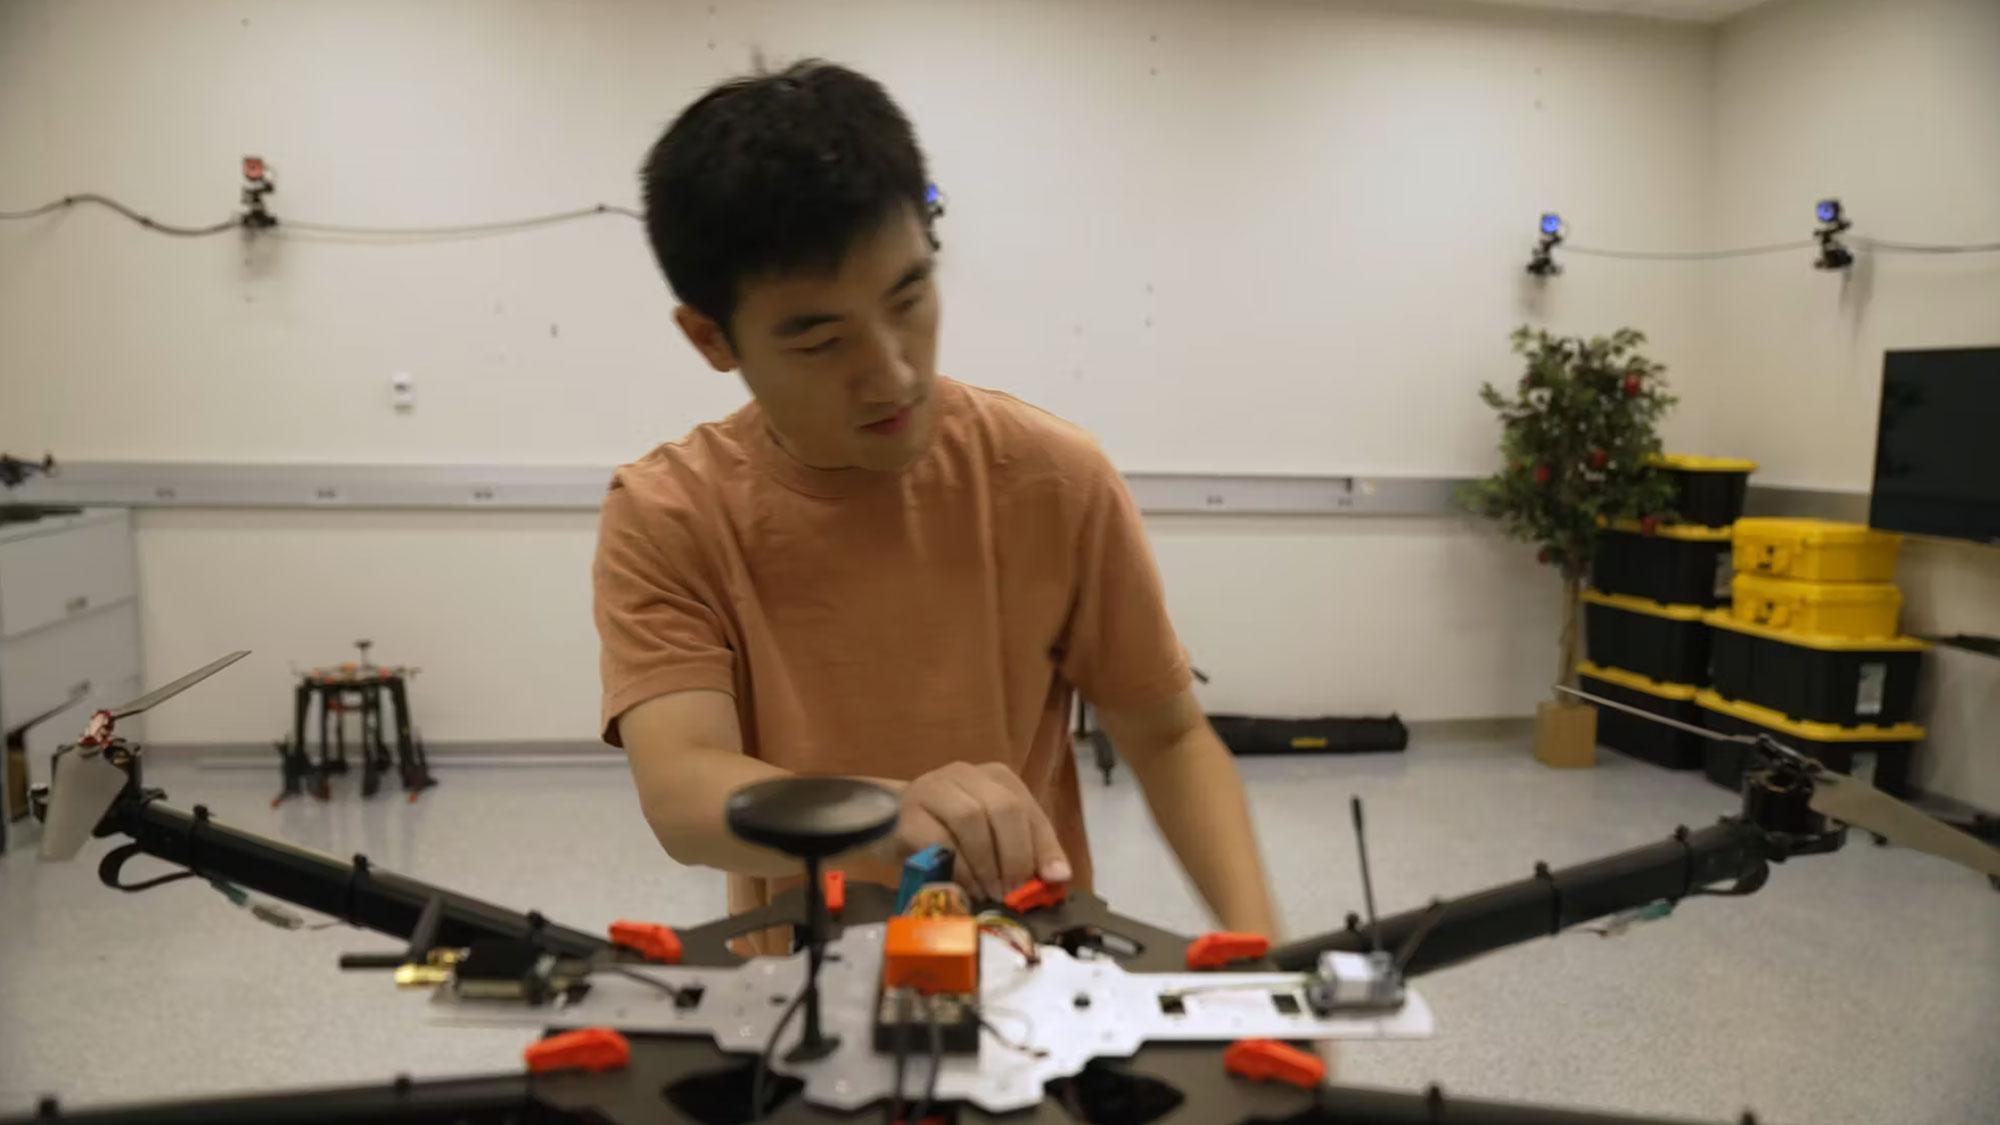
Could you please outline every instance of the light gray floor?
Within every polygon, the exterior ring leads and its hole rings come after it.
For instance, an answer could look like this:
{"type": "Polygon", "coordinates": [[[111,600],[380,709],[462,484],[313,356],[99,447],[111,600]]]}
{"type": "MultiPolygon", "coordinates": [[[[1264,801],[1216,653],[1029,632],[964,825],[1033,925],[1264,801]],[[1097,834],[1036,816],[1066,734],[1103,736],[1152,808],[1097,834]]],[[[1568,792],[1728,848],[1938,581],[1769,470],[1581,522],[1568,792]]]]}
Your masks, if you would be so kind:
{"type": "MultiPolygon", "coordinates": [[[[1863,844],[1777,868],[1767,889],[1745,900],[1699,900],[1615,940],[1579,933],[1529,944],[1420,980],[1440,1022],[1434,1041],[1349,1046],[1339,1077],[1360,1085],[1415,1087],[1434,1080],[1459,1093],[1731,1120],[1748,1106],[1765,1122],[2000,1123],[2000,897],[1981,879],[1922,856],[1863,844]]],[[[0,1112],[24,1112],[45,1091],[75,1105],[285,1085],[375,1081],[400,1071],[430,1077],[516,1067],[523,1038],[515,1031],[427,1027],[416,995],[396,993],[382,974],[340,974],[333,965],[340,950],[392,948],[388,940],[344,929],[291,933],[264,926],[193,880],[129,898],[96,884],[97,842],[73,865],[40,865],[18,848],[0,863],[0,1112]]],[[[1403,756],[1248,759],[1243,763],[1284,910],[1294,933],[1331,928],[1360,900],[1344,803],[1351,792],[1368,799],[1376,885],[1386,912],[1526,875],[1537,858],[1559,865],[1664,837],[1676,823],[1700,825],[1729,810],[1731,798],[1699,779],[1611,757],[1597,770],[1558,773],[1536,765],[1519,745],[1422,745],[1403,756]]],[[[622,767],[442,768],[443,786],[412,806],[395,797],[266,807],[276,774],[168,764],[149,774],[182,807],[204,801],[225,821],[341,855],[364,851],[379,864],[591,930],[622,916],[696,922],[723,909],[718,877],[669,862],[647,834],[622,767]]],[[[1107,789],[1086,781],[1102,890],[1114,905],[1148,902],[1152,920],[1190,930],[1207,924],[1156,838],[1128,773],[1107,789]]],[[[128,867],[128,879],[161,867],[143,858],[128,867]]]]}

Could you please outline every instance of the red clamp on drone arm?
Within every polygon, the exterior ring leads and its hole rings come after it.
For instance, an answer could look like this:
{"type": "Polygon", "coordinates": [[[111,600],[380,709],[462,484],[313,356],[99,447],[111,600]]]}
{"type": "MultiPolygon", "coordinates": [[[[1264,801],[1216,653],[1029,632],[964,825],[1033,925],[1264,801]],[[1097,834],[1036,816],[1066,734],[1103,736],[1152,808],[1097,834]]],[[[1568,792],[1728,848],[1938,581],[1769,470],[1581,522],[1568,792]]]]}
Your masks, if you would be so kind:
{"type": "Polygon", "coordinates": [[[1255,1081],[1279,1081],[1305,1089],[1313,1089],[1326,1078],[1326,1063],[1316,1055],[1281,1042],[1265,1039],[1244,1039],[1236,1042],[1226,1049],[1223,1064],[1229,1073],[1255,1081]]]}
{"type": "Polygon", "coordinates": [[[631,1050],[628,1039],[616,1030],[606,1027],[592,1027],[561,1033],[529,1045],[523,1052],[528,1071],[535,1074],[578,1069],[597,1072],[624,1068],[630,1064],[631,1050]]]}
{"type": "Polygon", "coordinates": [[[677,964],[681,961],[683,949],[678,935],[669,927],[662,924],[625,920],[619,920],[612,923],[609,930],[609,938],[612,943],[639,953],[652,963],[677,964]]]}
{"type": "Polygon", "coordinates": [[[1035,910],[1058,905],[1066,899],[1068,891],[1068,883],[1048,883],[1039,878],[1033,878],[1007,893],[1003,899],[1004,906],[1017,913],[1028,913],[1035,910]]]}
{"type": "Polygon", "coordinates": [[[1234,962],[1262,957],[1268,952],[1271,943],[1266,936],[1251,933],[1218,932],[1202,935],[1189,944],[1186,953],[1186,966],[1192,970],[1219,968],[1234,962]]]}

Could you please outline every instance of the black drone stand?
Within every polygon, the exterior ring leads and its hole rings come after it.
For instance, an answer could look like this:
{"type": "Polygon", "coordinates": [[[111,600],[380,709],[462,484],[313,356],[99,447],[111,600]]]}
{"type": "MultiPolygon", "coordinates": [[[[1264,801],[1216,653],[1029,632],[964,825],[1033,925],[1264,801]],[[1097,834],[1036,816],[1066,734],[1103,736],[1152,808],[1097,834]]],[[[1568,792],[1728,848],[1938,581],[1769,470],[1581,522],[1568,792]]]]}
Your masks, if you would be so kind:
{"type": "Polygon", "coordinates": [[[331,797],[330,776],[348,773],[346,716],[351,713],[360,715],[359,748],[362,764],[362,796],[371,797],[378,793],[382,777],[393,765],[411,801],[424,789],[435,785],[421,739],[415,736],[411,722],[407,669],[371,664],[366,657],[371,641],[356,641],[363,660],[356,664],[312,670],[302,674],[295,688],[293,725],[290,740],[278,743],[283,785],[272,805],[306,792],[322,800],[331,797]],[[306,752],[306,728],[315,703],[319,706],[317,763],[306,752]],[[383,735],[385,716],[395,731],[395,760],[383,735]]]}

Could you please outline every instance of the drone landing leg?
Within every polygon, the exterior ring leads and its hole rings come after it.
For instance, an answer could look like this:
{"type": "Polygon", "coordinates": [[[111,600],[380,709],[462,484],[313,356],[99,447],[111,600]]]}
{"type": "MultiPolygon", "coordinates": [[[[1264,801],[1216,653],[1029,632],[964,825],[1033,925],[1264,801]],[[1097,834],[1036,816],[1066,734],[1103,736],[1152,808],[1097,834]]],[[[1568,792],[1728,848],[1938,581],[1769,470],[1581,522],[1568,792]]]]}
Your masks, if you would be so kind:
{"type": "Polygon", "coordinates": [[[386,755],[386,747],[380,738],[380,695],[374,685],[361,689],[361,724],[360,747],[363,767],[361,789],[363,799],[373,797],[379,789],[381,764],[386,755]]]}
{"type": "Polygon", "coordinates": [[[281,763],[281,790],[271,803],[274,808],[289,797],[301,795],[304,791],[304,782],[311,769],[305,746],[306,718],[311,705],[311,690],[302,680],[295,688],[292,732],[289,741],[279,741],[278,747],[281,763]]]}
{"type": "Polygon", "coordinates": [[[430,773],[421,742],[413,735],[406,682],[403,676],[398,675],[389,679],[387,685],[397,739],[397,758],[403,786],[413,800],[422,790],[437,785],[436,779],[430,773]]]}

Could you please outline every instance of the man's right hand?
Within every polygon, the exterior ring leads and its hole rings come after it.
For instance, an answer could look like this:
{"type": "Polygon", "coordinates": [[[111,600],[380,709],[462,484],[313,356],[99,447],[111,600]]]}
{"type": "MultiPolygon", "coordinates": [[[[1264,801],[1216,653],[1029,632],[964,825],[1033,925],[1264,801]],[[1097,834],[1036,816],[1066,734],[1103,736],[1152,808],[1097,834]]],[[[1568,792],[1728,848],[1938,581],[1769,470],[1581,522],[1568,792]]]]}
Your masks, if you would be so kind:
{"type": "Polygon", "coordinates": [[[903,788],[902,811],[894,839],[904,856],[934,844],[946,845],[956,853],[954,872],[959,883],[994,900],[1035,876],[1050,882],[1068,882],[1072,872],[1052,824],[1017,774],[1002,764],[954,762],[916,778],[903,788]]]}

